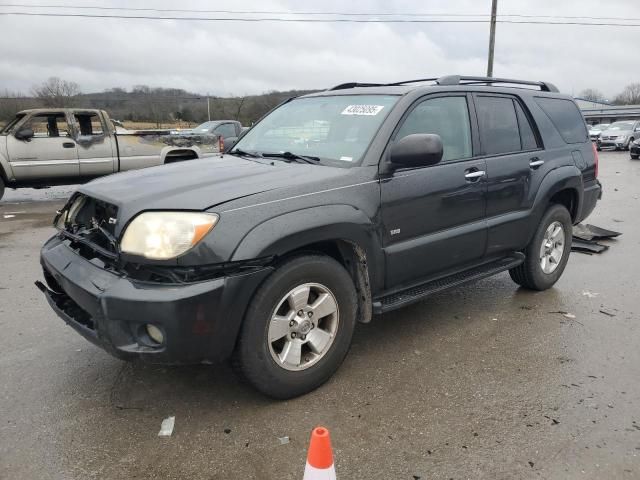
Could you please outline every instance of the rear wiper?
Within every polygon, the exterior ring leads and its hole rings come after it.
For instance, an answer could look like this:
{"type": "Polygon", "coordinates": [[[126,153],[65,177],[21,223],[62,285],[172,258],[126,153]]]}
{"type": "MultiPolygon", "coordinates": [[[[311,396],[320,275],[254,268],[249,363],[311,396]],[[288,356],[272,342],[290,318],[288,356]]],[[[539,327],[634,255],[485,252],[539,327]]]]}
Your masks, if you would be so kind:
{"type": "Polygon", "coordinates": [[[248,152],[241,149],[234,149],[229,152],[229,153],[233,155],[235,155],[254,158],[263,158],[263,155],[259,154],[260,153],[248,152]]]}
{"type": "Polygon", "coordinates": [[[269,153],[262,153],[263,157],[272,158],[281,158],[292,161],[297,161],[303,163],[315,164],[321,161],[319,157],[301,155],[286,151],[287,152],[269,153]]]}

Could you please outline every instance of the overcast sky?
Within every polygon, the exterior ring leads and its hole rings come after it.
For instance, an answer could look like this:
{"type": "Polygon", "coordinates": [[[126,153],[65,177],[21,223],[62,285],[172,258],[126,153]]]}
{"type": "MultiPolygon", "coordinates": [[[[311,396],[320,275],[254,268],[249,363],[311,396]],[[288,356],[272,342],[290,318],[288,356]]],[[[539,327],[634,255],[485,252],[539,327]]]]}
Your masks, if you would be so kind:
{"type": "MultiPolygon", "coordinates": [[[[453,74],[485,75],[489,24],[368,24],[244,23],[4,16],[0,14],[0,89],[28,93],[33,85],[53,75],[77,82],[83,92],[94,92],[113,87],[130,88],[137,84],[182,88],[189,91],[217,95],[237,95],[261,93],[270,90],[322,88],[347,81],[388,81],[453,74]]],[[[640,82],[640,27],[524,25],[497,24],[495,76],[547,80],[558,85],[562,92],[577,94],[585,88],[595,87],[611,98],[630,82],[640,82]]],[[[489,14],[491,0],[350,0],[327,0],[312,2],[308,0],[238,0],[234,1],[172,0],[143,1],[139,0],[67,0],[63,2],[23,0],[23,3],[59,3],[86,5],[195,9],[443,13],[452,14],[489,14]]],[[[500,0],[498,14],[516,14],[623,17],[640,21],[640,0],[500,0]]],[[[30,9],[13,8],[17,11],[35,11],[30,9]]],[[[1,6],[0,13],[12,10],[1,6]]]]}

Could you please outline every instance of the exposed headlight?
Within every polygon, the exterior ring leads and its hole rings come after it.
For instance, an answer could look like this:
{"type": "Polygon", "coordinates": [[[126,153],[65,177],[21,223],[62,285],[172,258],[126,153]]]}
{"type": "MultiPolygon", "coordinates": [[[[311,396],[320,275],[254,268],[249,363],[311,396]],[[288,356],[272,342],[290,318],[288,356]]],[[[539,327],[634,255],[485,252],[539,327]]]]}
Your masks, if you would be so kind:
{"type": "Polygon", "coordinates": [[[626,135],[621,135],[616,138],[617,141],[625,141],[627,137],[626,135]]]}
{"type": "Polygon", "coordinates": [[[215,214],[188,212],[145,212],[135,217],[126,229],[121,242],[121,251],[132,254],[140,255],[150,259],[162,260],[174,258],[186,252],[198,243],[217,223],[219,216],[215,214]]]}

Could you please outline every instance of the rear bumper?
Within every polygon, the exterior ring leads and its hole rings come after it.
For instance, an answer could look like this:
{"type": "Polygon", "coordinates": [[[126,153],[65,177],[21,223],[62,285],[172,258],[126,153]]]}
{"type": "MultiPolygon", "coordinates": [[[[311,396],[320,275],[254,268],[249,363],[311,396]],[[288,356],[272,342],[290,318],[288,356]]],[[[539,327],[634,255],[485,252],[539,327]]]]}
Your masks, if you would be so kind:
{"type": "Polygon", "coordinates": [[[594,210],[598,200],[602,198],[603,189],[601,183],[597,180],[585,184],[580,214],[578,216],[576,223],[580,222],[587,218],[594,210]]]}
{"type": "Polygon", "coordinates": [[[258,285],[271,271],[268,267],[247,274],[224,277],[190,284],[166,284],[134,281],[106,270],[82,257],[69,247],[68,242],[53,236],[44,246],[41,253],[41,261],[47,286],[39,285],[51,307],[66,323],[88,340],[120,358],[140,358],[151,363],[176,364],[215,362],[226,359],[231,354],[246,307],[258,285]],[[151,324],[162,330],[165,341],[160,346],[146,334],[146,324],[151,324]]]}

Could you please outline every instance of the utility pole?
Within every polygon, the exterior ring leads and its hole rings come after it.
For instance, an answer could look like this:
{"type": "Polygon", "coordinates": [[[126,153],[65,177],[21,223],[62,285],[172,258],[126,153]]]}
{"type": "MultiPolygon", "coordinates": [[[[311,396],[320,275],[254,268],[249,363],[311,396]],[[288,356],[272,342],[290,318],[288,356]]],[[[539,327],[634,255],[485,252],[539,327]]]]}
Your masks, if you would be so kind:
{"type": "Polygon", "coordinates": [[[488,58],[487,73],[487,77],[492,77],[493,75],[494,52],[495,42],[496,19],[497,15],[497,0],[492,0],[491,18],[490,29],[489,49],[488,58]]]}
{"type": "Polygon", "coordinates": [[[208,121],[211,121],[210,104],[210,98],[208,94],[207,96],[207,105],[208,117],[208,121]]]}

